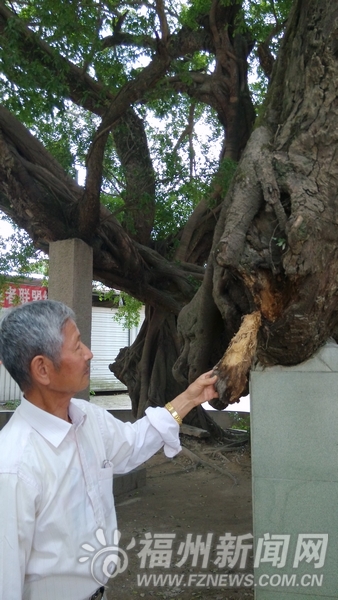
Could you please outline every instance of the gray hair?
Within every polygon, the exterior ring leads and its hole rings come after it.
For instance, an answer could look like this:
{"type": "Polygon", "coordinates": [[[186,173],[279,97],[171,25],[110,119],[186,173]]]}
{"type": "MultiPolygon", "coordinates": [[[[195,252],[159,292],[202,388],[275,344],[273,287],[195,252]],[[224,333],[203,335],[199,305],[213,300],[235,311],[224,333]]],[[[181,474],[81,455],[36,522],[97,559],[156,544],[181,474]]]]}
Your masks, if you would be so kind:
{"type": "Polygon", "coordinates": [[[32,384],[30,369],[31,362],[36,355],[44,355],[52,361],[54,365],[58,368],[63,340],[63,328],[68,320],[75,320],[74,312],[63,303],[51,300],[44,300],[27,303],[12,309],[6,313],[0,322],[0,357],[5,367],[23,391],[30,388],[32,384]]]}

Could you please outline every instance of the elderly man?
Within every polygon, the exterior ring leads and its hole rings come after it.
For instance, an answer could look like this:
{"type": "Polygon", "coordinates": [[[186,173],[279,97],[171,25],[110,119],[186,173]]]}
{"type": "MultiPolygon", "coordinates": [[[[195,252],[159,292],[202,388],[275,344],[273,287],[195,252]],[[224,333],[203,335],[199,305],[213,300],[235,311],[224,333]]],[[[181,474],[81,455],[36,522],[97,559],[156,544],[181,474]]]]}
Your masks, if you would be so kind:
{"type": "Polygon", "coordinates": [[[112,491],[112,473],[125,473],[139,465],[163,447],[166,455],[172,457],[180,450],[179,427],[182,418],[195,406],[216,396],[214,385],[216,378],[205,373],[164,408],[148,408],[145,417],[133,424],[121,422],[102,409],[84,400],[73,399],[73,395],[86,387],[89,382],[91,351],[82,343],[73,312],[63,304],[55,301],[38,301],[13,309],[2,320],[0,326],[0,356],[6,368],[25,393],[22,402],[9,422],[0,433],[0,599],[7,600],[84,600],[102,597],[107,576],[94,571],[90,560],[84,560],[82,546],[98,549],[98,539],[107,546],[116,545],[117,526],[112,491]]]}

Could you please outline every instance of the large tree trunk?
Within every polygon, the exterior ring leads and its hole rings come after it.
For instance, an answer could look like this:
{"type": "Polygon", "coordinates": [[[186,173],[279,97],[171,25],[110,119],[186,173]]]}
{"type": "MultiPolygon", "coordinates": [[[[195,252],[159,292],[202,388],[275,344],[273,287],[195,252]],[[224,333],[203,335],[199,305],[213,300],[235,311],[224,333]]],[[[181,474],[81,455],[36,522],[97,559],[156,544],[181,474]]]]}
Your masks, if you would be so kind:
{"type": "Polygon", "coordinates": [[[155,213],[155,176],[149,150],[143,122],[132,108],[129,108],[114,128],[112,132],[116,149],[123,167],[126,183],[126,189],[122,192],[124,203],[122,225],[129,236],[142,244],[148,244],[153,226],[155,213]]]}
{"type": "Polygon", "coordinates": [[[181,386],[173,377],[171,367],[177,358],[179,351],[176,332],[176,316],[158,308],[153,308],[148,305],[146,308],[145,319],[142,325],[140,332],[132,346],[122,349],[115,362],[109,367],[119,379],[127,385],[132,404],[133,413],[135,417],[141,417],[148,406],[161,406],[183,391],[181,386]]]}
{"type": "MultiPolygon", "coordinates": [[[[185,343],[184,352],[178,360],[179,369],[184,371],[188,380],[194,379],[200,372],[213,366],[215,360],[212,355],[206,357],[204,347],[205,333],[202,326],[205,311],[210,309],[214,320],[216,307],[224,322],[223,330],[215,333],[213,342],[217,348],[225,338],[224,352],[231,337],[238,331],[242,316],[259,311],[262,319],[257,342],[257,358],[264,365],[278,364],[292,365],[308,359],[336,331],[338,315],[338,225],[337,98],[336,85],[338,71],[336,3],[298,0],[293,7],[279,57],[274,70],[264,114],[248,143],[223,206],[216,230],[208,267],[209,276],[204,279],[197,303],[196,298],[180,312],[179,331],[185,343]],[[213,299],[210,298],[211,278],[213,299]]],[[[240,390],[226,361],[219,374],[223,382],[219,389],[222,398],[214,404],[221,409],[246,391],[246,380],[240,390]],[[231,393],[237,384],[236,394],[231,393]]],[[[246,362],[241,365],[246,375],[250,365],[246,362]]]]}

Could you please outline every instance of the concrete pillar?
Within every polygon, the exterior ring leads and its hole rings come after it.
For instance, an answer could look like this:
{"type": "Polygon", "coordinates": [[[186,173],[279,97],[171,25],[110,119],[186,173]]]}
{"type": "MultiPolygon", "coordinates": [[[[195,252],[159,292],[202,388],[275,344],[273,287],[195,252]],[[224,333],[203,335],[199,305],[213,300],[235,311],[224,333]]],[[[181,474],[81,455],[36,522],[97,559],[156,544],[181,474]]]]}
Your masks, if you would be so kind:
{"type": "MultiPolygon", "coordinates": [[[[92,279],[93,267],[92,248],[79,239],[69,239],[50,243],[49,252],[49,275],[48,298],[61,301],[73,309],[76,315],[76,321],[83,341],[89,348],[91,344],[92,295],[92,279]]],[[[79,397],[89,399],[89,388],[85,391],[78,394],[79,397]]]]}
{"type": "Polygon", "coordinates": [[[312,359],[294,367],[286,368],[278,366],[262,370],[258,367],[251,375],[251,424],[253,479],[253,514],[255,557],[255,600],[329,600],[338,597],[338,380],[338,346],[333,342],[328,342],[312,359]]]}

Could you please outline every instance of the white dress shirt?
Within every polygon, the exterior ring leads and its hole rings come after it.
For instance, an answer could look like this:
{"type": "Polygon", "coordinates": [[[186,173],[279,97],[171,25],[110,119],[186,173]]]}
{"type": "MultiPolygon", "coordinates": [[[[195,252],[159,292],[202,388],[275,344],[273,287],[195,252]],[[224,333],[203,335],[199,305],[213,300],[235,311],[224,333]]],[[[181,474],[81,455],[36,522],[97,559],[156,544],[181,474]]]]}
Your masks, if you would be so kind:
{"type": "Polygon", "coordinates": [[[114,544],[114,532],[117,528],[112,488],[113,473],[126,473],[145,461],[163,446],[166,455],[171,457],[181,450],[178,436],[179,426],[165,408],[148,408],[145,417],[133,424],[120,422],[106,411],[84,400],[72,399],[69,408],[71,424],[40,409],[24,399],[0,435],[0,600],[87,600],[99,586],[107,581],[97,564],[92,568],[91,546],[93,555],[99,550],[114,544]],[[81,547],[87,544],[87,551],[81,547]],[[101,530],[103,534],[95,536],[101,530]]]}

